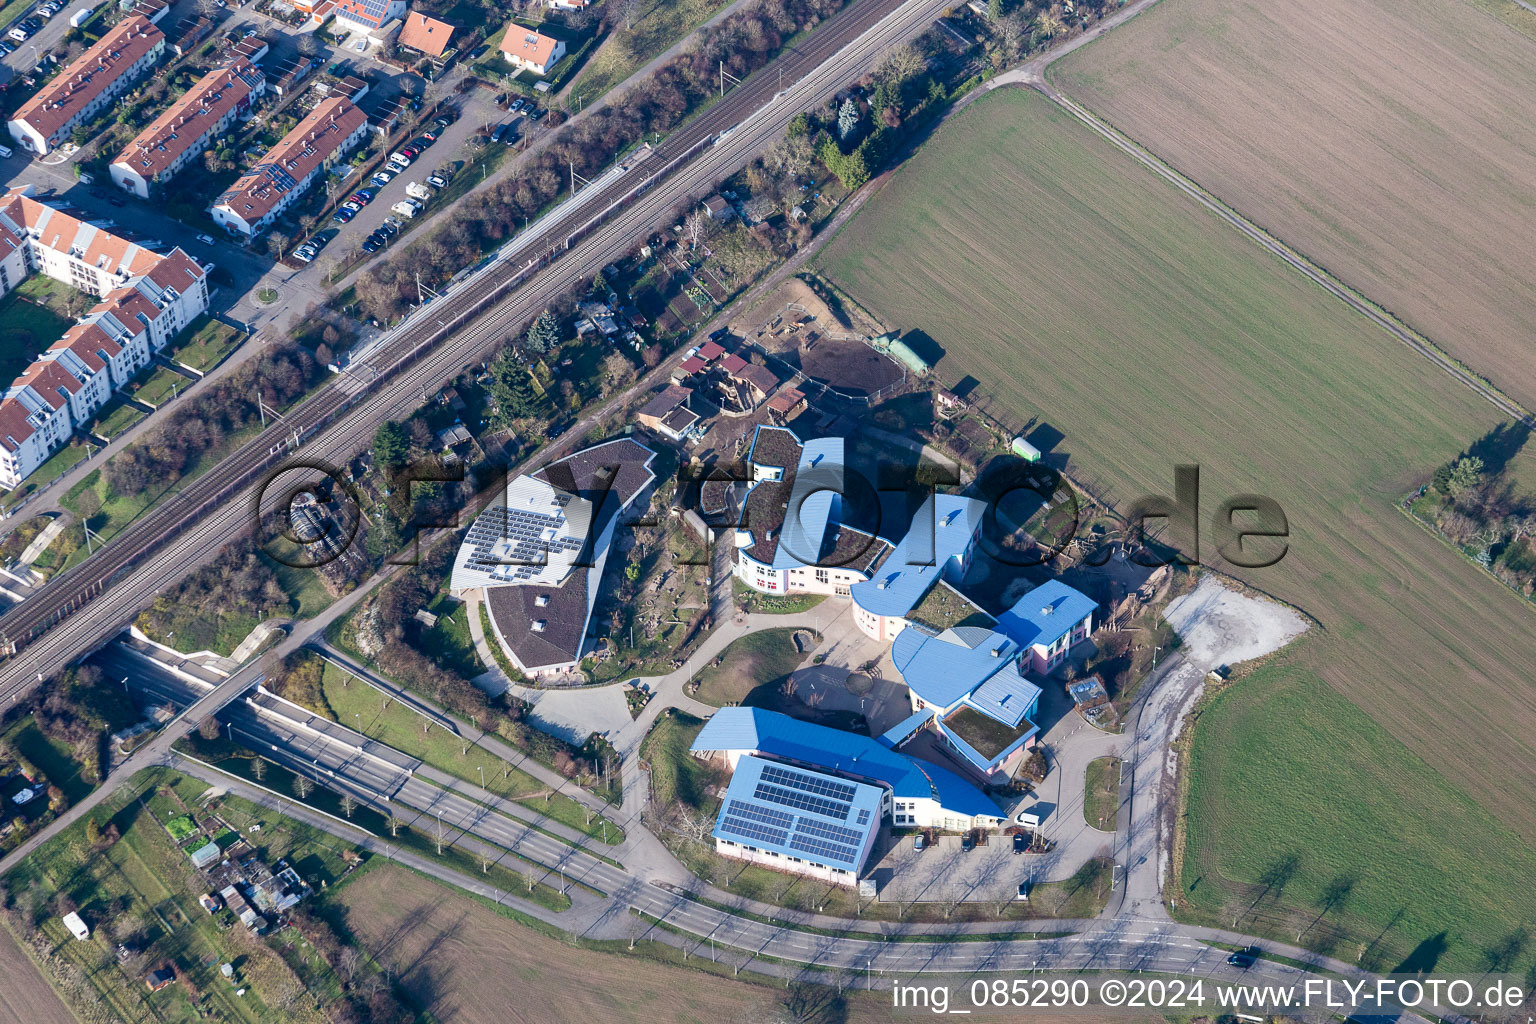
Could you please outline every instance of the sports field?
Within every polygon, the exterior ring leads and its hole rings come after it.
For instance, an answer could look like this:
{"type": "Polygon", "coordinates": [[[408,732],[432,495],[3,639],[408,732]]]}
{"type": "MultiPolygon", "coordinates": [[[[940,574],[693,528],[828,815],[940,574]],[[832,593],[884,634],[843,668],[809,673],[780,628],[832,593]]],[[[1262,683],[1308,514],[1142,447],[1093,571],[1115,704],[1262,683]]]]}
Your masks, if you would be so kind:
{"type": "Polygon", "coordinates": [[[1054,83],[1228,203],[1412,325],[1530,409],[1536,407],[1536,212],[1529,184],[1536,179],[1536,46],[1506,23],[1467,4],[1422,0],[1281,0],[1260,4],[1220,0],[1163,0],[1153,8],[1051,68],[1054,83]]]}
{"type": "MultiPolygon", "coordinates": [[[[1035,93],[1015,88],[984,97],[940,129],[824,251],[819,265],[851,297],[901,329],[924,329],[945,352],[937,371],[950,384],[973,376],[978,400],[1010,424],[1036,417],[1065,436],[1050,456],[1107,485],[1124,504],[1142,493],[1171,493],[1175,462],[1199,463],[1204,523],[1226,495],[1259,492],[1277,499],[1290,518],[1290,551],[1273,569],[1234,571],[1315,617],[1321,625],[1286,656],[1293,673],[1331,686],[1440,775],[1445,786],[1406,795],[1352,769],[1353,760],[1284,760],[1271,775],[1273,786],[1314,786],[1322,764],[1339,804],[1334,813],[1289,822],[1298,840],[1317,847],[1348,845],[1350,811],[1414,801],[1415,823],[1453,812],[1469,793],[1504,831],[1457,834],[1422,828],[1396,834],[1374,869],[1390,880],[1396,858],[1433,861],[1447,844],[1478,852],[1489,864],[1478,877],[1448,877],[1443,884],[1502,896],[1488,917],[1448,901],[1441,926],[1457,936],[1457,956],[1536,917],[1527,848],[1536,831],[1536,700],[1528,639],[1536,628],[1531,608],[1402,516],[1393,505],[1411,481],[1498,423],[1495,411],[1400,344],[1275,261],[1035,93]]],[[[1228,787],[1227,829],[1270,816],[1269,791],[1228,787]]],[[[1252,883],[1249,864],[1234,862],[1235,882],[1252,883]]],[[[1269,725],[1279,736],[1294,725],[1278,712],[1269,725]]],[[[1316,744],[1303,733],[1284,737],[1305,750],[1316,744]]],[[[1225,567],[1206,539],[1205,559],[1225,567]]],[[[1242,685],[1272,686],[1262,674],[1242,685]]]]}

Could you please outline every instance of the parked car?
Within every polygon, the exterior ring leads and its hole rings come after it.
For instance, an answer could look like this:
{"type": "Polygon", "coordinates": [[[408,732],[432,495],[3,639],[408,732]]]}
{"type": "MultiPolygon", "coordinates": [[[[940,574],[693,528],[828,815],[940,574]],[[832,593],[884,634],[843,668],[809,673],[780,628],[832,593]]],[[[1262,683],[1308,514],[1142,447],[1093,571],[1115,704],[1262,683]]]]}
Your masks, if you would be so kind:
{"type": "Polygon", "coordinates": [[[308,263],[312,261],[317,253],[307,242],[294,249],[291,255],[292,258],[304,263],[308,263]]]}
{"type": "Polygon", "coordinates": [[[372,176],[371,181],[375,186],[381,188],[394,178],[394,174],[388,170],[380,170],[372,176]]]}
{"type": "Polygon", "coordinates": [[[24,42],[31,34],[24,26],[18,25],[13,27],[8,31],[7,36],[19,42],[24,42]]]}
{"type": "Polygon", "coordinates": [[[1258,958],[1260,952],[1257,946],[1250,946],[1233,952],[1226,960],[1227,964],[1242,969],[1246,969],[1254,964],[1258,958]]]}
{"type": "Polygon", "coordinates": [[[196,240],[207,245],[215,245],[215,239],[211,236],[207,234],[197,234],[196,240]]]}
{"type": "Polygon", "coordinates": [[[961,839],[961,852],[969,852],[976,847],[976,840],[973,832],[966,832],[961,839]]]}
{"type": "Polygon", "coordinates": [[[509,109],[513,112],[520,112],[527,104],[526,98],[518,97],[511,105],[509,109]]]}
{"type": "Polygon", "coordinates": [[[420,203],[412,199],[406,199],[398,202],[391,207],[391,211],[406,219],[411,219],[419,212],[422,207],[420,203]]]}
{"type": "Polygon", "coordinates": [[[387,237],[393,236],[399,232],[401,226],[392,217],[388,217],[379,227],[378,232],[387,237]]]}
{"type": "Polygon", "coordinates": [[[333,213],[333,219],[336,223],[343,224],[347,223],[356,215],[357,209],[344,206],[333,213]]]}
{"type": "Polygon", "coordinates": [[[924,834],[920,832],[913,835],[913,848],[917,851],[921,851],[926,848],[926,843],[924,834]]]}
{"type": "Polygon", "coordinates": [[[0,41],[0,55],[8,55],[16,50],[9,42],[0,41]]]}
{"type": "Polygon", "coordinates": [[[503,143],[509,146],[514,145],[520,140],[520,133],[509,125],[509,129],[503,139],[503,143]]]}
{"type": "Polygon", "coordinates": [[[447,183],[447,179],[441,174],[433,174],[426,179],[426,183],[440,189],[446,187],[447,183]]]}
{"type": "Polygon", "coordinates": [[[366,189],[362,189],[352,195],[349,200],[357,202],[361,205],[366,205],[371,202],[374,197],[374,193],[370,190],[366,189]]]}
{"type": "Polygon", "coordinates": [[[407,195],[424,202],[431,199],[433,194],[429,187],[419,182],[414,181],[407,183],[406,190],[407,195]]]}
{"type": "Polygon", "coordinates": [[[434,123],[440,130],[446,128],[453,123],[453,120],[446,112],[435,119],[434,123]]]}
{"type": "Polygon", "coordinates": [[[363,251],[371,254],[376,252],[383,247],[383,242],[375,235],[370,235],[362,244],[363,251]]]}
{"type": "Polygon", "coordinates": [[[1028,847],[1028,840],[1025,833],[1014,833],[1012,839],[1012,849],[1014,854],[1021,854],[1026,852],[1028,847]]]}
{"type": "Polygon", "coordinates": [[[504,123],[497,125],[493,130],[490,137],[492,142],[500,142],[509,125],[504,123]]]}
{"type": "Polygon", "coordinates": [[[423,132],[422,138],[430,142],[435,142],[437,138],[437,133],[430,129],[423,132]]]}
{"type": "Polygon", "coordinates": [[[1027,882],[1020,882],[1017,887],[1017,898],[1027,900],[1029,893],[1029,883],[1027,882]]]}
{"type": "Polygon", "coordinates": [[[529,111],[528,116],[530,120],[537,121],[541,119],[544,116],[545,112],[542,108],[534,108],[529,111]]]}

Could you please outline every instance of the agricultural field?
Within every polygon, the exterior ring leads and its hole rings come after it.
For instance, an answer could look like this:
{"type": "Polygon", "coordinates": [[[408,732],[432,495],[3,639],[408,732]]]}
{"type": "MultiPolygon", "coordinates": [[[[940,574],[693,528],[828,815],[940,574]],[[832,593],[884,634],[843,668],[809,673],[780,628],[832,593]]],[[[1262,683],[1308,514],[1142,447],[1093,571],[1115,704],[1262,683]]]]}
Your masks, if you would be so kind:
{"type": "Polygon", "coordinates": [[[26,1021],[32,1024],[76,1024],[76,1020],[47,981],[39,974],[9,934],[0,931],[0,975],[6,979],[6,984],[0,988],[0,1018],[16,1021],[26,1021]]]}
{"type": "Polygon", "coordinates": [[[1063,59],[1050,73],[1054,83],[1242,213],[1402,319],[1530,409],[1536,407],[1536,265],[1529,256],[1536,216],[1528,185],[1536,173],[1536,125],[1526,114],[1536,96],[1536,47],[1507,24],[1468,5],[1419,0],[1367,0],[1349,5],[1307,0],[1248,5],[1224,0],[1165,0],[1116,31],[1063,59]]]}
{"type": "MultiPolygon", "coordinates": [[[[1269,569],[1240,569],[1220,559],[1207,530],[1202,558],[1313,616],[1318,626],[1285,655],[1290,671],[1394,739],[1401,757],[1430,766],[1445,794],[1474,798],[1491,829],[1461,831],[1432,827],[1424,792],[1393,788],[1321,739],[1300,739],[1315,756],[1276,762],[1266,788],[1313,787],[1324,770],[1334,808],[1284,819],[1304,874],[1325,872],[1307,858],[1354,842],[1357,821],[1396,811],[1420,828],[1394,828],[1360,875],[1392,880],[1410,864],[1479,854],[1477,874],[1445,873],[1437,883],[1457,896],[1436,905],[1449,943],[1445,961],[1465,964],[1536,912],[1530,886],[1529,841],[1536,835],[1536,693],[1528,670],[1532,609],[1404,516],[1395,505],[1412,484],[1499,423],[1493,408],[1263,252],[1032,91],[1013,89],[983,97],[944,126],[833,240],[819,260],[823,271],[858,302],[903,329],[924,329],[945,352],[936,370],[946,382],[975,381],[974,398],[1015,428],[1036,419],[1036,436],[1059,430],[1047,461],[1100,484],[1118,502],[1172,490],[1174,463],[1199,463],[1203,524],[1229,494],[1258,493],[1273,497],[1287,513],[1290,533],[1286,556],[1269,569]]],[[[1369,900],[1361,892],[1359,926],[1410,948],[1427,937],[1401,929],[1385,897],[1369,900]]],[[[1191,842],[1198,846],[1275,816],[1246,802],[1215,830],[1196,817],[1191,842]]],[[[1259,882],[1254,865],[1234,860],[1201,884],[1235,889],[1259,882]]],[[[1240,683],[1260,698],[1278,683],[1267,668],[1240,683]]]]}

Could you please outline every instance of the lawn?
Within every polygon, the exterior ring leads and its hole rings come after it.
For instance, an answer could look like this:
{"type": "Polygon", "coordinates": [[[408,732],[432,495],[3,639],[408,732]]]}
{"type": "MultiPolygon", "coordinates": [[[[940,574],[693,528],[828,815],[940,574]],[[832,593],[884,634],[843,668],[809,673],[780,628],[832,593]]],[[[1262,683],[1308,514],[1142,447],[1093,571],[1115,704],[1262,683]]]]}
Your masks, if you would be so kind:
{"type": "Polygon", "coordinates": [[[733,599],[744,612],[764,614],[799,614],[810,610],[825,600],[826,595],[807,594],[789,595],[769,595],[755,590],[733,577],[732,582],[733,599]]]}
{"type": "Polygon", "coordinates": [[[133,397],[152,406],[158,407],[181,393],[194,383],[181,373],[164,366],[155,369],[150,376],[129,387],[133,397]]]}
{"type": "Polygon", "coordinates": [[[1107,832],[1115,832],[1119,798],[1119,789],[1121,770],[1121,759],[1111,756],[1094,759],[1087,767],[1085,784],[1084,815],[1087,822],[1093,828],[1107,832]]]}
{"type": "MultiPolygon", "coordinates": [[[[941,128],[832,241],[819,262],[841,289],[896,327],[925,330],[944,353],[936,371],[946,381],[974,378],[972,398],[1015,429],[1031,419],[1061,437],[1046,459],[1092,481],[1124,505],[1140,494],[1171,494],[1175,463],[1199,464],[1203,521],[1227,495],[1264,493],[1287,511],[1290,534],[1286,556],[1269,569],[1242,569],[1221,558],[1207,532],[1203,558],[1314,616],[1319,625],[1291,651],[1292,671],[1332,687],[1439,773],[1443,786],[1477,802],[1507,833],[1392,829],[1398,856],[1478,852],[1491,864],[1524,863],[1526,849],[1503,838],[1536,833],[1536,694],[1530,673],[1529,640],[1536,623],[1529,606],[1399,513],[1394,505],[1413,480],[1497,425],[1495,411],[1407,348],[1296,275],[1033,91],[1007,89],[985,96],[941,128]]],[[[1260,850],[1246,830],[1281,822],[1299,841],[1325,848],[1355,842],[1360,829],[1340,822],[1375,814],[1379,801],[1416,821],[1422,797],[1381,791],[1347,759],[1277,766],[1274,787],[1311,789],[1324,772],[1332,802],[1329,811],[1286,817],[1246,804],[1253,817],[1231,817],[1222,833],[1232,845],[1260,850]]],[[[1505,885],[1491,892],[1483,872],[1442,877],[1463,899],[1446,903],[1439,927],[1472,943],[1493,943],[1536,914],[1536,892],[1505,885]],[[1493,916],[1469,909],[1496,894],[1504,901],[1493,916]]],[[[1390,910],[1361,924],[1373,936],[1391,923],[1390,910]]],[[[1264,691],[1275,677],[1261,674],[1240,684],[1264,691]]],[[[1217,842],[1196,823],[1195,842],[1217,842]]]]}
{"type": "Polygon", "coordinates": [[[218,364],[244,340],[244,335],[233,327],[204,315],[190,326],[191,335],[186,340],[167,349],[165,353],[167,357],[201,372],[206,372],[218,364]]]}
{"type": "Polygon", "coordinates": [[[688,750],[704,724],[704,720],[671,708],[658,719],[642,743],[641,755],[650,765],[652,799],[658,806],[666,806],[676,802],[696,810],[706,808],[711,800],[707,793],[708,789],[725,781],[721,772],[694,757],[688,750]]]}
{"type": "Polygon", "coordinates": [[[50,739],[38,727],[32,717],[29,715],[20,719],[4,733],[4,742],[36,766],[51,784],[59,786],[69,803],[73,804],[91,792],[95,785],[81,776],[80,767],[69,748],[50,739]]]}
{"type": "Polygon", "coordinates": [[[86,459],[92,450],[91,446],[79,441],[71,441],[52,455],[24,481],[16,488],[0,496],[7,506],[23,499],[28,495],[34,493],[61,476],[80,462],[86,459]]]}
{"type": "Polygon", "coordinates": [[[1508,256],[1536,232],[1536,204],[1530,203],[1528,184],[1536,170],[1536,124],[1523,114],[1536,99],[1536,48],[1498,21],[1462,5],[1454,18],[1436,0],[1369,0],[1343,5],[1317,0],[1248,4],[1219,0],[1183,0],[1160,5],[1058,63],[1050,77],[1069,93],[1243,213],[1400,317],[1529,408],[1536,408],[1536,266],[1508,256]]]}
{"type": "Polygon", "coordinates": [[[436,725],[424,730],[426,719],[328,662],[323,675],[324,694],[338,721],[464,781],[482,785],[492,793],[548,815],[550,819],[614,844],[623,841],[623,831],[611,821],[604,827],[602,819],[594,815],[589,823],[584,807],[568,796],[553,792],[544,783],[481,747],[463,742],[458,736],[436,725]]]}
{"type": "Polygon", "coordinates": [[[148,414],[118,398],[113,397],[95,418],[94,432],[108,440],[114,440],[116,436],[144,419],[148,414]]]}
{"type": "Polygon", "coordinates": [[[713,664],[701,670],[695,678],[698,684],[696,699],[715,706],[751,703],[754,692],[761,688],[776,690],[809,655],[810,647],[802,653],[792,639],[796,632],[805,632],[815,639],[811,647],[821,639],[813,631],[783,628],[764,630],[749,634],[732,642],[713,664]]]}
{"type": "Polygon", "coordinates": [[[61,337],[73,322],[47,306],[31,300],[18,290],[0,299],[0,376],[8,383],[23,372],[33,360],[61,337]]]}
{"type": "Polygon", "coordinates": [[[620,17],[613,30],[567,90],[569,109],[576,110],[574,98],[579,93],[582,106],[588,106],[653,58],[695,29],[726,4],[725,0],[637,0],[628,30],[620,17]]]}

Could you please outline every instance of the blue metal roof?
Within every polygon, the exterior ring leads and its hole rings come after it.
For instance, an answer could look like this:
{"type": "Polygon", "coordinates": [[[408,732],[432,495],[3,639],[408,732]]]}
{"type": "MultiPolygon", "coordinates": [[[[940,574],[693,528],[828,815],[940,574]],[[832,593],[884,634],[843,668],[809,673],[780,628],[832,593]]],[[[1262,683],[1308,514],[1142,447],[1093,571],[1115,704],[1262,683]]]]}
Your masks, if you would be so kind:
{"type": "Polygon", "coordinates": [[[808,440],[802,446],[772,567],[778,570],[818,564],[829,528],[838,522],[841,512],[841,494],[844,484],[844,443],[842,438],[831,437],[808,440]]]}
{"type": "Polygon", "coordinates": [[[982,713],[1011,726],[1017,726],[1024,717],[1032,712],[1042,691],[1040,687],[1025,677],[1019,670],[1017,661],[1011,661],[1008,665],[977,688],[965,701],[982,713]]]}
{"type": "Polygon", "coordinates": [[[929,707],[912,714],[885,732],[878,738],[878,742],[889,748],[895,749],[912,736],[933,717],[934,711],[929,707]]]}
{"type": "Polygon", "coordinates": [[[692,751],[750,751],[818,766],[837,774],[872,780],[889,786],[896,797],[907,799],[929,798],[937,800],[944,809],[957,815],[1002,817],[1000,809],[976,787],[950,770],[894,752],[872,738],[800,721],[779,713],[748,707],[729,707],[718,710],[706,723],[693,744],[692,751]]]}
{"type": "Polygon", "coordinates": [[[878,616],[904,616],[920,603],[932,587],[963,555],[980,525],[987,506],[982,500],[947,494],[934,494],[920,506],[904,536],[894,547],[873,579],[854,584],[851,589],[852,599],[865,611],[878,616]]]}
{"type": "Polygon", "coordinates": [[[1012,665],[1021,649],[1013,640],[999,632],[979,627],[956,627],[935,636],[910,626],[897,634],[892,646],[892,660],[907,686],[928,704],[948,710],[975,691],[996,674],[1012,665]]]}
{"type": "Polygon", "coordinates": [[[713,836],[786,856],[857,873],[864,861],[871,834],[880,827],[882,791],[876,787],[793,766],[785,765],[751,756],[741,757],[722,803],[713,836]]]}
{"type": "Polygon", "coordinates": [[[1096,609],[1097,603],[1080,592],[1056,580],[1052,580],[1032,590],[1019,599],[1013,607],[999,616],[997,628],[1024,646],[1051,646],[1096,609]]]}

